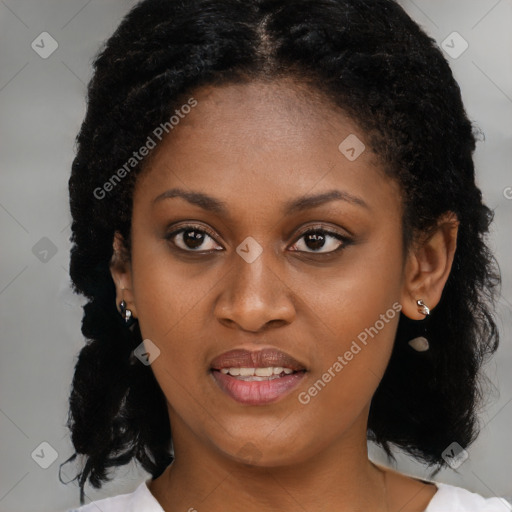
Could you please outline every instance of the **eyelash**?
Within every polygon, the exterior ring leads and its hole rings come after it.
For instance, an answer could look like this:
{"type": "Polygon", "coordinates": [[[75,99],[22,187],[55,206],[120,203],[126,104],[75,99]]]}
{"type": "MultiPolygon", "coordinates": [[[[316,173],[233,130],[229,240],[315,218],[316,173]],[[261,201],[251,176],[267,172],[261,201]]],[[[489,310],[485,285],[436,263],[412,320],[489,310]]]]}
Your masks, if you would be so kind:
{"type": "MultiPolygon", "coordinates": [[[[312,226],[300,233],[297,239],[292,245],[296,245],[298,241],[307,235],[311,234],[320,233],[323,235],[330,236],[342,242],[336,249],[324,253],[312,251],[311,252],[296,250],[292,251],[305,254],[321,256],[329,256],[342,250],[352,243],[352,239],[335,231],[331,231],[321,226],[312,226]]],[[[166,235],[165,239],[173,244],[175,249],[190,254],[206,254],[221,250],[215,249],[208,251],[197,251],[189,249],[183,249],[177,246],[173,240],[178,235],[187,231],[193,230],[202,234],[206,234],[217,243],[215,239],[215,234],[205,227],[189,224],[181,227],[166,235]]]]}

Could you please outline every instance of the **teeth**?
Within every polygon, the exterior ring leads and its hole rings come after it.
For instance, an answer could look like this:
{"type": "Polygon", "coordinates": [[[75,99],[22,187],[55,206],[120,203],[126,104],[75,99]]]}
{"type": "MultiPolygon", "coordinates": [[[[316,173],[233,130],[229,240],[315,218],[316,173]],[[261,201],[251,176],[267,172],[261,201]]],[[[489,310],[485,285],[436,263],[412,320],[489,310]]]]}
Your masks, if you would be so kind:
{"type": "MultiPolygon", "coordinates": [[[[232,376],[249,377],[270,377],[277,376],[284,372],[287,376],[295,371],[289,368],[279,367],[255,368],[242,368],[232,367],[230,368],[223,368],[220,370],[222,374],[228,374],[232,376]]],[[[266,380],[264,379],[251,379],[254,380],[266,380]]]]}
{"type": "Polygon", "coordinates": [[[256,368],[254,374],[255,375],[257,376],[268,377],[272,375],[273,375],[273,368],[256,368]]]}

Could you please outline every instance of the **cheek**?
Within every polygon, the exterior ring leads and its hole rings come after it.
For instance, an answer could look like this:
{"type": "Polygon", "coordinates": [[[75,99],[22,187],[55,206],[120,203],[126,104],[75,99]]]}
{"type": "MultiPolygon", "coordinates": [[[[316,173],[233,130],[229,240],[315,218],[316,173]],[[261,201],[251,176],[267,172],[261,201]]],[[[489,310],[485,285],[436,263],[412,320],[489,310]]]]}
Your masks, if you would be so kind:
{"type": "Polygon", "coordinates": [[[397,306],[391,307],[400,300],[402,287],[403,265],[400,245],[390,238],[387,242],[363,244],[359,247],[349,248],[342,258],[341,264],[321,276],[311,272],[300,275],[294,286],[299,290],[304,303],[320,320],[332,348],[338,350],[378,322],[379,336],[388,341],[393,338],[394,319],[397,306]]]}
{"type": "Polygon", "coordinates": [[[190,318],[196,314],[196,308],[206,296],[210,287],[207,282],[208,278],[200,264],[187,264],[176,260],[172,256],[165,240],[157,240],[134,228],[132,258],[133,286],[138,318],[142,333],[145,337],[163,339],[172,338],[174,332],[186,329],[192,331],[197,326],[197,322],[189,322],[190,318]]]}
{"type": "Polygon", "coordinates": [[[207,374],[206,365],[205,348],[211,340],[207,339],[207,332],[205,328],[207,292],[212,287],[205,284],[207,278],[194,276],[195,270],[185,272],[183,266],[172,263],[169,257],[156,250],[150,250],[147,244],[146,249],[133,252],[133,281],[139,324],[143,339],[150,339],[158,348],[160,353],[150,366],[170,405],[186,416],[194,417],[194,421],[201,422],[195,415],[201,414],[202,407],[197,407],[198,403],[204,404],[197,385],[198,378],[202,378],[207,374]]]}
{"type": "Polygon", "coordinates": [[[169,398],[177,395],[173,392],[183,384],[190,389],[192,384],[196,382],[200,374],[206,375],[207,369],[207,363],[205,355],[205,349],[211,341],[207,336],[203,323],[206,313],[204,309],[204,287],[196,290],[193,286],[183,287],[169,287],[162,275],[160,280],[155,281],[155,287],[148,287],[148,293],[142,292],[140,296],[141,307],[139,319],[139,323],[143,339],[149,339],[157,346],[160,351],[159,357],[151,364],[157,380],[165,391],[169,398]],[[179,291],[186,289],[186,293],[179,291]]]}
{"type": "Polygon", "coordinates": [[[201,414],[202,409],[207,405],[203,396],[204,378],[211,378],[208,372],[211,353],[208,348],[216,342],[212,330],[215,320],[212,315],[212,300],[219,292],[219,281],[230,268],[222,269],[217,264],[214,268],[203,263],[183,262],[174,257],[164,241],[156,240],[147,235],[143,230],[134,230],[132,256],[133,285],[138,319],[143,339],[150,339],[158,348],[160,352],[158,357],[151,365],[155,377],[172,407],[186,416],[201,414]]]}
{"type": "Polygon", "coordinates": [[[392,350],[401,307],[398,301],[392,302],[388,293],[379,293],[380,288],[349,287],[341,289],[340,297],[345,297],[345,292],[349,289],[353,292],[352,299],[344,298],[330,306],[331,310],[323,309],[323,315],[329,319],[329,327],[321,329],[322,335],[317,347],[317,356],[307,380],[297,394],[297,402],[301,412],[301,424],[314,425],[321,423],[325,439],[332,439],[350,427],[355,420],[364,416],[364,409],[368,407],[386,369],[392,350]]]}
{"type": "MultiPolygon", "coordinates": [[[[315,414],[325,415],[325,411],[331,411],[337,422],[349,411],[352,417],[371,399],[387,366],[392,350],[401,308],[399,300],[401,295],[402,265],[400,246],[383,245],[380,250],[374,250],[356,258],[316,288],[316,293],[310,292],[307,300],[318,319],[318,351],[315,368],[300,400],[303,405],[311,404],[315,414]]],[[[310,283],[304,283],[300,288],[311,291],[310,283]]]]}

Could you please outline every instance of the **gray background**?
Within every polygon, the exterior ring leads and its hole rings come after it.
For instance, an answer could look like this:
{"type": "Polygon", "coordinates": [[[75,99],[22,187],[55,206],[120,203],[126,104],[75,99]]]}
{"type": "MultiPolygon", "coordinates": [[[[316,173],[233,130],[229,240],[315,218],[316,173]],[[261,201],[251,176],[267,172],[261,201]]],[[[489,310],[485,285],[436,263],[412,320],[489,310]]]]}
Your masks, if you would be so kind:
{"type": "MultiPolygon", "coordinates": [[[[78,490],[74,482],[66,486],[58,481],[58,465],[73,453],[65,424],[67,416],[67,401],[74,363],[83,342],[80,331],[82,298],[72,295],[68,280],[69,224],[67,182],[74,153],[74,141],[85,112],[85,87],[91,75],[91,62],[102,42],[113,32],[122,17],[136,2],[129,0],[0,0],[0,226],[1,230],[0,305],[1,352],[0,359],[0,512],[59,511],[78,505],[78,490]],[[55,53],[43,60],[30,45],[45,30],[59,43],[55,53]],[[38,464],[51,462],[51,450],[40,443],[47,442],[57,453],[57,459],[45,470],[38,464]]],[[[457,471],[445,470],[435,478],[487,495],[512,496],[511,446],[512,396],[511,294],[512,290],[511,240],[512,200],[512,176],[509,165],[512,160],[512,0],[402,0],[403,6],[440,45],[455,30],[469,43],[469,48],[457,58],[447,57],[461,86],[468,114],[485,135],[476,152],[479,183],[487,203],[496,213],[492,242],[503,272],[503,295],[498,308],[502,342],[496,357],[486,366],[487,376],[499,392],[482,413],[483,430],[477,442],[468,449],[469,457],[457,471]]],[[[133,464],[118,470],[115,481],[99,491],[87,489],[88,501],[133,490],[146,475],[133,464]]],[[[425,468],[401,455],[398,470],[425,477],[425,468]]],[[[381,462],[385,460],[379,450],[370,446],[372,457],[381,462]]],[[[447,40],[457,51],[462,46],[456,41],[447,40]]]]}

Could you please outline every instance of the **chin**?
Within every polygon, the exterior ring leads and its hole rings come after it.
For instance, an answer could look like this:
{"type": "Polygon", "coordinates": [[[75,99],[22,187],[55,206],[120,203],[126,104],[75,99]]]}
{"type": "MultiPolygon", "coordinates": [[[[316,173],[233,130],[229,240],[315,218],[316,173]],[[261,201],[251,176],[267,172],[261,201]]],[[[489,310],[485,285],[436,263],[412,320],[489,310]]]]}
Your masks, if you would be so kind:
{"type": "Polygon", "coordinates": [[[306,443],[305,446],[298,445],[289,438],[270,443],[268,438],[264,436],[260,439],[251,438],[245,442],[241,442],[236,446],[225,447],[225,449],[218,447],[224,455],[239,463],[249,467],[260,468],[266,468],[288,466],[301,463],[308,458],[314,455],[314,448],[310,443],[306,443]]]}

